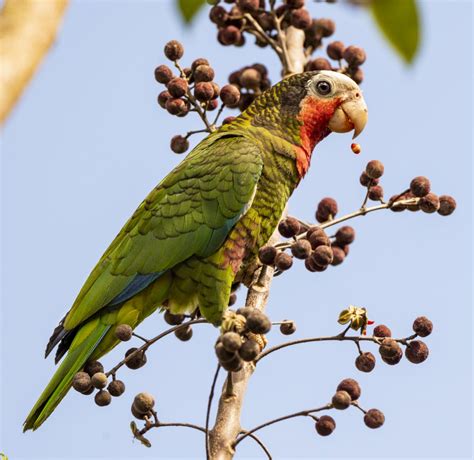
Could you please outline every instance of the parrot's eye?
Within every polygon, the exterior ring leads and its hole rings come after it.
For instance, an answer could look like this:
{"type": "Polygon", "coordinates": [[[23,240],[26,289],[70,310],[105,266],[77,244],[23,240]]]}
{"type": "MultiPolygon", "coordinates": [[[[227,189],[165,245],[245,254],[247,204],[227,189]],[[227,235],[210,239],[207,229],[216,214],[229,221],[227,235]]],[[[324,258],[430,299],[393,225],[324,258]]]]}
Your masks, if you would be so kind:
{"type": "Polygon", "coordinates": [[[331,92],[332,88],[330,83],[329,82],[325,80],[322,80],[317,83],[316,88],[319,94],[323,95],[323,96],[327,95],[331,92]]]}

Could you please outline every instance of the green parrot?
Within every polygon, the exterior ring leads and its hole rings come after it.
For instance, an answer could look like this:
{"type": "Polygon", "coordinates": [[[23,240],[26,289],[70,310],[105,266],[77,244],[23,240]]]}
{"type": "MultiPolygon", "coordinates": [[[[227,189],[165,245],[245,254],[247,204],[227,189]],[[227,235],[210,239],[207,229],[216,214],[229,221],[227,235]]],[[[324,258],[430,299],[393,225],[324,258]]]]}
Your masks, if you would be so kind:
{"type": "Polygon", "coordinates": [[[367,108],[360,89],[354,81],[341,73],[329,71],[318,71],[299,74],[286,78],[262,94],[240,116],[203,139],[182,162],[156,186],[140,205],[105,252],[87,279],[71,308],[55,330],[47,346],[46,357],[57,344],[56,362],[66,356],[24,422],[24,430],[37,429],[50,415],[71,387],[74,375],[83,368],[87,361],[98,359],[119,344],[114,332],[117,325],[127,324],[134,328],[158,308],[167,309],[173,314],[192,313],[198,309],[209,322],[218,325],[228,305],[232,285],[241,275],[244,266],[256,257],[259,248],[267,242],[276,228],[290,196],[308,170],[314,146],[332,132],[348,132],[354,130],[354,137],[362,131],[367,121],[367,108]]]}

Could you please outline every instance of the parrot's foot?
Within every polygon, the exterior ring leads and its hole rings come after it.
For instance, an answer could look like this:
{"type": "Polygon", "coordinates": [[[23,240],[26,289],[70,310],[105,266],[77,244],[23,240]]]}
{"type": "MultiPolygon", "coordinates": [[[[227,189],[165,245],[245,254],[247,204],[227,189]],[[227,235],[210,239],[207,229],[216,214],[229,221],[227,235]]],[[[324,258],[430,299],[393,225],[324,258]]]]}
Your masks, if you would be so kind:
{"type": "Polygon", "coordinates": [[[226,310],[222,317],[222,321],[220,326],[221,330],[221,334],[228,332],[236,332],[242,334],[245,330],[246,322],[246,318],[242,315],[239,314],[234,311],[230,310],[226,310]]]}

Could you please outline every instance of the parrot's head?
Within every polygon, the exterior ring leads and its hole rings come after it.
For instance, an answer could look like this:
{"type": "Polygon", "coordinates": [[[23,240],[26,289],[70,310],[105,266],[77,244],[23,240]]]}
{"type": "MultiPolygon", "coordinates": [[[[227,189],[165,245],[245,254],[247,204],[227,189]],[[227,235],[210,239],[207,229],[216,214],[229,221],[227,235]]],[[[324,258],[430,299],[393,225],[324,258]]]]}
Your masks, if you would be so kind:
{"type": "Polygon", "coordinates": [[[298,171],[301,177],[305,174],[309,166],[312,152],[316,144],[332,132],[342,133],[354,131],[353,137],[358,136],[365,127],[368,115],[367,108],[359,86],[350,78],[342,73],[331,71],[316,71],[293,75],[283,80],[261,95],[247,110],[251,116],[251,123],[256,126],[264,126],[273,133],[290,141],[294,146],[296,154],[298,171]]]}

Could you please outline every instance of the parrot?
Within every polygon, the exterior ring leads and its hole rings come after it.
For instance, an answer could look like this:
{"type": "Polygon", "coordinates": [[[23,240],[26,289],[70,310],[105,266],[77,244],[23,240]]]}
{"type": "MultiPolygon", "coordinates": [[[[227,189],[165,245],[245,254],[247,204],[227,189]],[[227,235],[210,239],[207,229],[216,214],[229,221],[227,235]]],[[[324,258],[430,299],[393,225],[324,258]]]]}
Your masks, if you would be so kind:
{"type": "Polygon", "coordinates": [[[90,274],[70,309],[53,332],[46,349],[46,358],[57,345],[55,363],[63,360],[24,422],[24,431],[39,428],[52,413],[71,387],[74,376],[90,361],[99,359],[120,342],[113,332],[118,325],[126,324],[134,329],[146,318],[158,309],[175,314],[191,314],[197,311],[212,324],[218,326],[228,306],[233,283],[240,278],[246,264],[257,258],[259,248],[265,245],[277,227],[289,198],[308,170],[314,147],[332,132],[343,133],[354,131],[354,138],[361,133],[367,123],[368,111],[360,88],[351,78],[337,71],[308,71],[287,77],[258,96],[250,106],[231,122],[224,124],[206,137],[150,192],[109,246],[90,274]]]}

